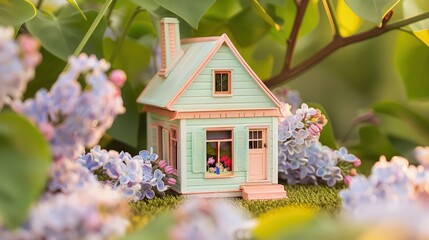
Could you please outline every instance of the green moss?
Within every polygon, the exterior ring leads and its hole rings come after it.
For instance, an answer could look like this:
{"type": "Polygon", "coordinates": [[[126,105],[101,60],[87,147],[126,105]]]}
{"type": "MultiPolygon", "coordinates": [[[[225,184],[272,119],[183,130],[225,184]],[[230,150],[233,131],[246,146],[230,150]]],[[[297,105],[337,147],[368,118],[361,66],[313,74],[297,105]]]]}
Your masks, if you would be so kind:
{"type": "MultiPolygon", "coordinates": [[[[252,216],[256,217],[270,210],[286,206],[302,206],[304,205],[332,213],[334,213],[339,209],[341,202],[338,193],[342,187],[331,188],[326,186],[296,185],[292,186],[286,185],[285,188],[287,192],[288,198],[279,200],[259,200],[247,201],[240,199],[236,199],[234,200],[237,205],[247,210],[252,216]]],[[[130,203],[132,211],[131,221],[133,230],[134,229],[144,225],[153,217],[176,208],[183,202],[184,198],[181,196],[168,195],[162,198],[157,197],[153,199],[130,203]]]]}
{"type": "Polygon", "coordinates": [[[279,200],[260,200],[246,201],[241,199],[237,199],[237,204],[243,207],[248,210],[251,215],[256,217],[270,210],[277,208],[288,206],[308,206],[325,211],[332,213],[336,212],[339,208],[341,203],[338,193],[341,188],[340,187],[332,188],[325,186],[299,185],[286,185],[285,188],[286,189],[288,198],[279,200]]]}

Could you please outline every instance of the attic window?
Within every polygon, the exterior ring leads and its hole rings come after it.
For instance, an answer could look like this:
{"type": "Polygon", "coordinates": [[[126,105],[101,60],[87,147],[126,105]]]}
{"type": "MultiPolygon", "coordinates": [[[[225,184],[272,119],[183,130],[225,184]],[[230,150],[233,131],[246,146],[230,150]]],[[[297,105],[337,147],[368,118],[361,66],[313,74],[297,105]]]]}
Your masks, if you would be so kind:
{"type": "Polygon", "coordinates": [[[229,95],[232,93],[231,88],[231,71],[214,71],[214,95],[229,95]]]}

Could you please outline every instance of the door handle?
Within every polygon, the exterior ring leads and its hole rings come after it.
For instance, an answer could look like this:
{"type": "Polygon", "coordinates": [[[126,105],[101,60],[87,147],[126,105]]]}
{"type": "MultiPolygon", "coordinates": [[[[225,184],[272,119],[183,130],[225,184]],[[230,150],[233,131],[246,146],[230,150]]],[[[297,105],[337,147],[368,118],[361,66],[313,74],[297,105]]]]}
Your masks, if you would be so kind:
{"type": "Polygon", "coordinates": [[[265,143],[263,145],[265,149],[267,146],[267,144],[265,143]]]}

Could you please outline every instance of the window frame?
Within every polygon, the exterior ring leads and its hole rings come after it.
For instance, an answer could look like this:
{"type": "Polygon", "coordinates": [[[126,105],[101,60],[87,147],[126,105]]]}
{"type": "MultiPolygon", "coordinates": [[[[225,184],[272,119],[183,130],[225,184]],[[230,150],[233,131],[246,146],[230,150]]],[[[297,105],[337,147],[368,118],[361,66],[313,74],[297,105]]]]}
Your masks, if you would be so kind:
{"type": "MultiPolygon", "coordinates": [[[[205,159],[205,164],[204,162],[205,167],[204,178],[212,179],[212,178],[216,179],[221,178],[230,178],[235,177],[235,168],[234,147],[234,128],[226,127],[224,128],[211,128],[205,129],[206,131],[205,146],[206,150],[205,159]],[[225,175],[213,175],[209,173],[208,174],[207,163],[207,143],[209,143],[210,142],[217,142],[220,146],[221,142],[231,142],[231,171],[230,169],[231,174],[225,175]],[[208,134],[206,133],[211,132],[215,132],[217,131],[230,131],[231,133],[231,138],[227,139],[223,139],[209,140],[207,138],[208,134]]],[[[216,162],[220,162],[220,147],[216,147],[218,148],[218,150],[216,162]]]]}
{"type": "Polygon", "coordinates": [[[213,96],[217,97],[232,96],[232,77],[233,71],[230,69],[214,69],[213,72],[213,96]],[[216,74],[228,74],[228,91],[216,91],[216,74]]]}
{"type": "Polygon", "coordinates": [[[170,153],[169,166],[170,164],[173,168],[173,174],[177,175],[177,174],[179,167],[179,140],[180,138],[178,128],[177,126],[170,126],[170,153]],[[177,149],[176,150],[176,160],[175,158],[174,160],[173,148],[174,150],[173,142],[176,142],[177,149]],[[175,167],[173,163],[174,161],[175,159],[176,164],[176,166],[175,167]],[[177,133],[176,134],[176,137],[174,137],[173,132],[177,133]]]}

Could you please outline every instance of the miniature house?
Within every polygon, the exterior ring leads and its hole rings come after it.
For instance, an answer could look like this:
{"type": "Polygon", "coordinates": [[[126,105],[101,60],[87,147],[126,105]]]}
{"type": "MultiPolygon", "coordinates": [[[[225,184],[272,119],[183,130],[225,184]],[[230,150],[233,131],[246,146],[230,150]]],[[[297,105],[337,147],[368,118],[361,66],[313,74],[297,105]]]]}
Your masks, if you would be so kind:
{"type": "Polygon", "coordinates": [[[156,152],[174,168],[177,182],[171,189],[185,195],[198,195],[219,197],[240,196],[246,199],[259,199],[282,198],[286,196],[283,186],[278,184],[278,153],[277,144],[278,118],[281,114],[281,104],[256,75],[241,56],[225,33],[221,36],[186,39],[180,41],[179,22],[176,18],[165,18],[161,20],[160,31],[161,59],[160,69],[136,101],[144,105],[143,111],[147,112],[147,134],[148,146],[152,146],[156,152]]]}

